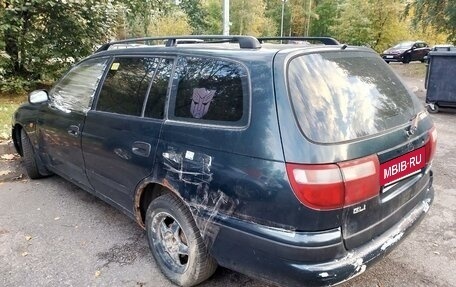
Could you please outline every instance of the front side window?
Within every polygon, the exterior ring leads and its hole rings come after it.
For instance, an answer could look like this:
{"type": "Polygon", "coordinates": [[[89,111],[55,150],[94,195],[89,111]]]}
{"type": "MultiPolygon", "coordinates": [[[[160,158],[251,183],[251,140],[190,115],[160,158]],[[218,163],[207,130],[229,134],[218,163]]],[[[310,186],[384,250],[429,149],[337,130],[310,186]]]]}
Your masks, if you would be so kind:
{"type": "Polygon", "coordinates": [[[107,58],[97,58],[85,61],[74,67],[54,86],[50,93],[50,105],[55,108],[67,112],[75,111],[80,112],[87,112],[90,108],[99,82],[106,67],[107,62],[107,58]]]}
{"type": "Polygon", "coordinates": [[[174,108],[174,117],[179,118],[184,118],[189,121],[198,122],[203,122],[217,124],[245,124],[247,120],[247,112],[249,95],[248,82],[248,74],[244,67],[237,63],[231,62],[224,60],[210,58],[190,57],[179,57],[174,80],[177,87],[175,91],[175,103],[171,102],[170,106],[174,108]]]}
{"type": "Polygon", "coordinates": [[[126,57],[124,58],[115,58],[111,65],[108,73],[101,89],[97,105],[97,110],[113,113],[137,116],[141,116],[144,102],[153,76],[160,62],[160,58],[144,58],[126,57]]]}

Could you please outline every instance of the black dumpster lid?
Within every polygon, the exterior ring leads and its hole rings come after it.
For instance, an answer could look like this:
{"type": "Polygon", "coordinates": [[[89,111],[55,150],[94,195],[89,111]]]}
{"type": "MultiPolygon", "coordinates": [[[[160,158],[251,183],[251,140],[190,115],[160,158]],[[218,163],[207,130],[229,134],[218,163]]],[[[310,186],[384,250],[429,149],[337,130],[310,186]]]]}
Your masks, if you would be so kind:
{"type": "Polygon", "coordinates": [[[444,45],[446,46],[437,46],[433,47],[431,51],[429,52],[429,56],[437,56],[435,55],[442,56],[452,56],[456,55],[456,47],[454,46],[448,46],[444,45]]]}

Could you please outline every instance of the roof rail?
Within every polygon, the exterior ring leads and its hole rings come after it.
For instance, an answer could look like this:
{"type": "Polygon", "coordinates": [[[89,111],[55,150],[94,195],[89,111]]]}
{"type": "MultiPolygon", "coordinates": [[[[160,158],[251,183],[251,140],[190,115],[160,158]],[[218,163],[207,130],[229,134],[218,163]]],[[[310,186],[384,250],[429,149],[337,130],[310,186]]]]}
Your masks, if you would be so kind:
{"type": "Polygon", "coordinates": [[[318,41],[326,45],[340,45],[340,44],[336,39],[329,37],[259,37],[258,39],[260,43],[262,43],[266,41],[274,40],[278,40],[283,41],[283,40],[306,41],[318,41]]]}
{"type": "MultiPolygon", "coordinates": [[[[183,40],[180,42],[190,43],[190,39],[199,40],[216,40],[217,43],[224,42],[238,42],[241,49],[257,49],[261,48],[261,45],[257,38],[250,36],[243,36],[235,35],[231,36],[217,35],[188,35],[184,36],[175,36],[157,37],[153,37],[135,38],[122,40],[109,42],[102,45],[96,52],[99,52],[107,50],[112,46],[117,44],[121,44],[143,42],[147,43],[158,40],[166,40],[165,47],[173,47],[178,44],[180,39],[183,40]]],[[[204,41],[210,43],[213,41],[204,41]]]]}

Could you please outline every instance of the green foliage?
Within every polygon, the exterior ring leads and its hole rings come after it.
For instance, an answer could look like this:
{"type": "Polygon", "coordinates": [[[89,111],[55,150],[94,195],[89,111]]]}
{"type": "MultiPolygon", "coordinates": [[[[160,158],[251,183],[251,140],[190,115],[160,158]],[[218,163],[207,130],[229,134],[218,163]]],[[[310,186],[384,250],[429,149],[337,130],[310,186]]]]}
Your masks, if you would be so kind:
{"type": "Polygon", "coordinates": [[[447,40],[456,44],[456,1],[452,0],[412,0],[414,1],[409,1],[406,7],[405,14],[413,16],[413,24],[415,28],[420,26],[424,29],[433,28],[438,32],[448,34],[447,40]]]}
{"type": "Polygon", "coordinates": [[[315,36],[331,36],[331,27],[335,26],[335,22],[337,15],[338,9],[336,4],[335,6],[334,0],[323,0],[317,2],[314,12],[317,15],[310,28],[310,35],[315,36]]]}
{"type": "Polygon", "coordinates": [[[329,27],[330,35],[345,43],[353,45],[363,45],[371,47],[377,51],[380,52],[392,45],[405,40],[426,40],[431,44],[439,42],[441,34],[438,33],[430,26],[425,29],[419,29],[413,28],[408,18],[403,16],[407,5],[401,0],[338,0],[336,16],[333,20],[333,25],[329,27]],[[431,33],[422,33],[426,29],[431,33]]]}
{"type": "Polygon", "coordinates": [[[201,1],[189,0],[182,0],[179,5],[179,6],[188,18],[188,22],[192,29],[193,34],[204,34],[208,30],[209,26],[206,12],[203,8],[201,1]]]}
{"type": "Polygon", "coordinates": [[[173,12],[168,14],[157,17],[157,19],[150,24],[149,31],[150,36],[175,35],[188,35],[192,33],[192,28],[189,22],[190,22],[187,16],[188,15],[178,8],[175,8],[173,12]]]}
{"type": "Polygon", "coordinates": [[[205,11],[206,15],[207,30],[202,34],[209,34],[213,35],[222,34],[223,29],[222,24],[223,26],[222,20],[223,22],[222,9],[222,4],[220,0],[205,0],[207,1],[203,1],[202,7],[205,11]]]}
{"type": "Polygon", "coordinates": [[[149,29],[153,21],[166,14],[171,10],[172,4],[170,0],[118,0],[116,1],[121,7],[122,14],[125,29],[124,34],[128,37],[140,37],[149,36],[151,31],[149,29]]]}
{"type": "Polygon", "coordinates": [[[0,41],[3,47],[3,51],[0,55],[0,64],[3,69],[1,77],[2,85],[2,90],[8,89],[17,90],[21,83],[39,81],[49,78],[55,78],[64,69],[73,62],[92,53],[96,45],[107,41],[110,37],[111,28],[115,22],[117,11],[111,0],[98,1],[94,0],[77,1],[51,0],[8,0],[3,4],[5,8],[0,11],[0,41]]]}
{"type": "Polygon", "coordinates": [[[263,36],[270,35],[275,33],[275,29],[274,25],[272,21],[265,17],[266,6],[263,0],[230,0],[230,16],[232,24],[230,30],[232,34],[239,34],[241,35],[246,34],[256,36],[263,36]]]}
{"type": "MultiPolygon", "coordinates": [[[[0,0],[0,91],[20,92],[25,89],[29,89],[38,83],[55,79],[74,62],[92,53],[96,46],[113,39],[159,35],[196,34],[222,34],[222,0],[38,0],[0,0]]],[[[431,44],[449,41],[456,42],[456,1],[451,0],[260,0],[231,0],[230,8],[231,34],[247,34],[257,36],[280,35],[283,8],[283,25],[284,35],[297,36],[331,36],[347,44],[369,46],[380,52],[388,46],[403,40],[426,40],[431,44]]]]}
{"type": "Polygon", "coordinates": [[[11,122],[12,116],[14,112],[21,103],[27,101],[27,98],[23,95],[17,95],[14,97],[2,96],[0,92],[0,141],[8,139],[11,137],[11,122]]]}
{"type": "Polygon", "coordinates": [[[368,15],[369,11],[369,4],[367,0],[348,0],[341,4],[338,12],[339,16],[335,20],[335,25],[331,27],[331,29],[338,39],[342,42],[354,45],[371,45],[374,37],[371,27],[372,22],[368,15]]]}

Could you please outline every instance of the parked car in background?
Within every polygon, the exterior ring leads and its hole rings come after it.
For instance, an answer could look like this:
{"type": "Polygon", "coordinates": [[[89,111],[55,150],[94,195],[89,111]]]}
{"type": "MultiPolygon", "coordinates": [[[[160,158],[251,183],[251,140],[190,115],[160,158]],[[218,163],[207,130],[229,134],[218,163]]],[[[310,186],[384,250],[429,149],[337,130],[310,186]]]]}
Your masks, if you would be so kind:
{"type": "MultiPolygon", "coordinates": [[[[303,43],[317,38],[299,38],[300,44],[259,43],[267,40],[246,36],[181,36],[143,39],[147,44],[149,40],[166,40],[166,44],[131,48],[124,44],[137,43],[137,39],[105,44],[95,53],[77,64],[49,91],[37,91],[30,94],[28,103],[19,107],[13,118],[12,133],[16,149],[22,157],[28,176],[34,179],[53,174],[60,175],[121,210],[147,231],[150,248],[158,266],[171,281],[181,286],[193,286],[209,278],[218,265],[285,286],[333,285],[355,277],[390,251],[416,227],[430,207],[434,196],[432,162],[436,147],[436,132],[432,120],[420,102],[372,49],[342,45],[330,37],[322,40],[329,45],[303,43]],[[179,40],[188,38],[206,41],[188,41],[179,45],[179,40]],[[124,45],[119,49],[109,49],[114,45],[124,45]]],[[[274,38],[278,43],[288,38],[274,38]]]]}
{"type": "Polygon", "coordinates": [[[384,51],[381,55],[382,57],[387,63],[392,62],[401,62],[406,64],[412,61],[418,61],[425,62],[426,57],[430,50],[430,47],[425,42],[421,41],[406,41],[398,44],[384,51]]]}

